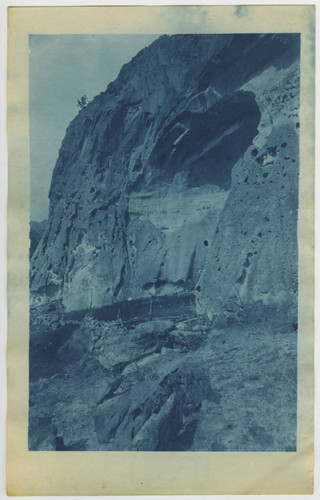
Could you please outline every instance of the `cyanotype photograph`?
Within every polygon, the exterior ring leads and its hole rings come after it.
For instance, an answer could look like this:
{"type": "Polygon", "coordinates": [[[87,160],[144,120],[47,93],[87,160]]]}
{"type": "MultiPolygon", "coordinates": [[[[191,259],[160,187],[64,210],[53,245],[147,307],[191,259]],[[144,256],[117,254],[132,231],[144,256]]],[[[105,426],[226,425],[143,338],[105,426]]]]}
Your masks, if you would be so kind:
{"type": "Polygon", "coordinates": [[[297,443],[298,222],[300,102],[300,33],[181,34],[169,35],[29,35],[30,198],[29,393],[28,448],[32,451],[296,452],[297,443]]]}

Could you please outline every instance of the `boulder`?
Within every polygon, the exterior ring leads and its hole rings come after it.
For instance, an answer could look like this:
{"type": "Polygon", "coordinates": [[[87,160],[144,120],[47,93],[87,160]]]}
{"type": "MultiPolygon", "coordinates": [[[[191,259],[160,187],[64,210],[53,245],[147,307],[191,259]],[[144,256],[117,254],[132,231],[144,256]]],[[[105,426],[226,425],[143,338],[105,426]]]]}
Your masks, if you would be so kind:
{"type": "Polygon", "coordinates": [[[97,380],[96,383],[87,388],[84,389],[82,395],[83,400],[91,407],[95,408],[105,399],[111,396],[120,384],[120,380],[104,379],[102,380],[97,380]]]}
{"type": "Polygon", "coordinates": [[[169,339],[170,343],[173,348],[177,348],[185,351],[194,350],[198,348],[203,342],[205,338],[203,334],[199,331],[175,329],[176,330],[171,331],[169,335],[169,339]]]}
{"type": "Polygon", "coordinates": [[[142,341],[148,338],[154,338],[166,336],[167,333],[174,329],[174,322],[171,320],[157,320],[155,321],[149,321],[137,324],[132,332],[130,332],[132,337],[137,341],[142,341]]]}
{"type": "Polygon", "coordinates": [[[196,427],[194,423],[189,426],[201,408],[202,401],[206,399],[213,400],[217,397],[211,387],[208,374],[204,369],[189,361],[181,364],[162,379],[143,381],[134,385],[128,393],[115,396],[101,404],[94,417],[97,438],[99,442],[107,445],[108,449],[152,451],[163,450],[175,450],[192,444],[192,437],[196,427]],[[184,436],[182,442],[179,438],[180,434],[184,436]]]}

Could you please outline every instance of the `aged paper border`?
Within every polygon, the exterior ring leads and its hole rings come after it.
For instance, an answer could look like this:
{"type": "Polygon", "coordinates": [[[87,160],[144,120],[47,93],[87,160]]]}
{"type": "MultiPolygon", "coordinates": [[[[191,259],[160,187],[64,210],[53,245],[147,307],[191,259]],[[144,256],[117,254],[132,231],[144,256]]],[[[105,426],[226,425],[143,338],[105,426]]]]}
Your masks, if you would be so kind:
{"type": "Polygon", "coordinates": [[[10,7],[9,11],[8,34],[8,142],[9,164],[8,241],[8,412],[7,435],[7,491],[9,495],[21,496],[44,495],[155,495],[242,494],[311,494],[313,489],[313,314],[314,278],[313,274],[314,244],[314,5],[250,6],[248,14],[240,19],[234,15],[235,6],[195,6],[10,7]],[[234,33],[300,32],[302,45],[301,55],[300,180],[298,235],[299,239],[299,323],[298,346],[298,449],[297,453],[160,452],[29,452],[27,444],[28,404],[28,309],[29,185],[28,34],[117,33],[234,33]]]}

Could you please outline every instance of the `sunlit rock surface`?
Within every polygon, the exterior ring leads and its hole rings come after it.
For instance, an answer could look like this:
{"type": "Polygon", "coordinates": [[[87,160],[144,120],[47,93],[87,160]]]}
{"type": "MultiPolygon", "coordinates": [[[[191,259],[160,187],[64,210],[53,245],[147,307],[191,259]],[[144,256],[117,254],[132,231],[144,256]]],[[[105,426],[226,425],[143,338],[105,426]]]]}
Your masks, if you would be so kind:
{"type": "Polygon", "coordinates": [[[298,284],[297,267],[297,241],[296,236],[298,201],[299,119],[299,63],[294,63],[287,68],[278,70],[273,66],[265,70],[243,87],[252,91],[261,110],[261,120],[259,124],[259,132],[255,137],[251,146],[233,167],[231,190],[215,231],[211,237],[206,260],[197,288],[199,311],[205,311],[210,314],[217,312],[228,302],[256,302],[261,301],[265,304],[277,306],[285,304],[292,306],[296,305],[298,284]]]}

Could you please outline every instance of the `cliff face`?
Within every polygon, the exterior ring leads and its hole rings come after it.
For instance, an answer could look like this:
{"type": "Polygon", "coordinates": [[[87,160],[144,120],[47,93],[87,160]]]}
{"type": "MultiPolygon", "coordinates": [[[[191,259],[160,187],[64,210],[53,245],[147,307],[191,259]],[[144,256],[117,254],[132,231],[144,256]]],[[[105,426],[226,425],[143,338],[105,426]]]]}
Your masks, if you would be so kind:
{"type": "Polygon", "coordinates": [[[233,307],[235,303],[247,302],[252,303],[259,301],[266,305],[277,306],[286,305],[295,307],[297,296],[298,279],[297,274],[297,244],[296,235],[298,200],[299,120],[299,64],[294,64],[288,68],[279,71],[274,67],[269,68],[242,87],[246,90],[251,90],[254,94],[262,114],[258,134],[242,158],[238,160],[232,171],[232,183],[230,193],[219,220],[217,228],[211,238],[206,261],[197,288],[199,310],[210,314],[220,310],[222,306],[233,307]]]}
{"type": "Polygon", "coordinates": [[[30,253],[30,258],[36,249],[41,238],[47,227],[47,220],[44,220],[40,222],[30,220],[30,247],[29,251],[30,253]]]}
{"type": "Polygon", "coordinates": [[[294,302],[297,292],[297,248],[296,235],[298,174],[299,36],[280,35],[196,35],[164,36],[142,51],[128,64],[123,67],[116,81],[84,108],[68,127],[52,177],[48,227],[32,257],[30,285],[32,305],[60,298],[68,311],[100,306],[127,299],[196,291],[198,312],[211,315],[230,303],[262,301],[268,305],[294,302]]]}

